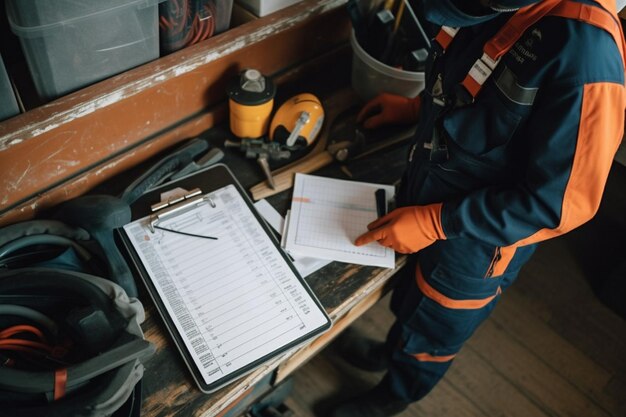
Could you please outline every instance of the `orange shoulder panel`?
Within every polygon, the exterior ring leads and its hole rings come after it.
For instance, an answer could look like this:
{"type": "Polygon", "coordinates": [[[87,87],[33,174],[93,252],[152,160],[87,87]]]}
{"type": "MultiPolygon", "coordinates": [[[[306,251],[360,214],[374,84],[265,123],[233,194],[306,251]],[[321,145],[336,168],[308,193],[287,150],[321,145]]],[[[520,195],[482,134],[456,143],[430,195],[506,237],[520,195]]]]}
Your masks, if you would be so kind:
{"type": "Polygon", "coordinates": [[[529,237],[516,243],[516,246],[531,244],[563,234],[586,222],[594,216],[599,206],[606,181],[615,154],[624,134],[624,110],[626,106],[626,92],[624,86],[614,83],[592,83],[584,86],[579,130],[573,163],[568,183],[566,187],[562,205],[561,223],[554,229],[543,229],[529,237]]]}

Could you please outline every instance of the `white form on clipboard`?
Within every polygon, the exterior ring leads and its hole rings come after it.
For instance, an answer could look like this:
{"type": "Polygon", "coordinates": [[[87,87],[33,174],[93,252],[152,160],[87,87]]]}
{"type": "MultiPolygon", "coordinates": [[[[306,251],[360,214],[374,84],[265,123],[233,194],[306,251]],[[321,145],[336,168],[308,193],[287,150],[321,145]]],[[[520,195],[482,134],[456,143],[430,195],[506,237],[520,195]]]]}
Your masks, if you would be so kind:
{"type": "Polygon", "coordinates": [[[247,366],[285,347],[293,344],[329,323],[328,318],[305,286],[293,271],[234,186],[228,185],[206,195],[209,199],[190,210],[159,222],[159,229],[151,230],[150,217],[142,218],[124,226],[124,230],[150,278],[203,379],[205,384],[210,385],[229,375],[240,372],[247,366]],[[214,239],[179,234],[170,230],[195,235],[218,238],[214,239]]]}

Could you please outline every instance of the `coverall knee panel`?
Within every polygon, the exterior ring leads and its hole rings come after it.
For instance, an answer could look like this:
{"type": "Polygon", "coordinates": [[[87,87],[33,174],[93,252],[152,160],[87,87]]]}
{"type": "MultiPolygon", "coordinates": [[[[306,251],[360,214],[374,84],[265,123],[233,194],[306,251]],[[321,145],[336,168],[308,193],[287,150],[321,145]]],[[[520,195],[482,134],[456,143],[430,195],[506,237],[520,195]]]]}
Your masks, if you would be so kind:
{"type": "Polygon", "coordinates": [[[396,302],[395,309],[399,317],[389,334],[388,345],[394,346],[392,339],[395,339],[395,348],[392,355],[388,374],[391,382],[391,387],[395,394],[407,401],[415,401],[426,395],[445,373],[464,343],[490,313],[498,299],[499,287],[502,278],[489,279],[437,273],[435,277],[424,278],[417,266],[415,278],[402,287],[402,297],[398,296],[391,300],[396,302]]]}
{"type": "MultiPolygon", "coordinates": [[[[425,348],[424,352],[434,356],[443,356],[455,354],[493,308],[500,292],[501,277],[492,278],[476,277],[449,272],[443,264],[438,267],[427,277],[423,275],[418,265],[415,270],[415,285],[418,290],[407,294],[417,297],[413,300],[413,310],[403,323],[403,333],[405,350],[409,350],[413,354],[420,353],[420,347],[425,348]]],[[[409,301],[404,301],[408,308],[409,301]]]]}

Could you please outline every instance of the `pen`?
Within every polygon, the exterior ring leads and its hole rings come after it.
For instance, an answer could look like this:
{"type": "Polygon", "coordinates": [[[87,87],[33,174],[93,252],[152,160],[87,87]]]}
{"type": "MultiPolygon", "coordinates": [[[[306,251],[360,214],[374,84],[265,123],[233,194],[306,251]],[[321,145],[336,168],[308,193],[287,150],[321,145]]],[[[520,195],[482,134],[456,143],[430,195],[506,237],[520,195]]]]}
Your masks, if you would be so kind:
{"type": "Polygon", "coordinates": [[[379,218],[384,216],[386,213],[387,204],[386,203],[386,194],[385,189],[380,188],[382,189],[377,189],[375,193],[376,202],[377,214],[379,218]]]}
{"type": "Polygon", "coordinates": [[[410,15],[411,15],[412,19],[416,25],[418,30],[419,31],[421,36],[424,41],[427,48],[430,49],[431,45],[429,38],[426,34],[421,24],[412,7],[408,2],[408,0],[403,0],[410,15]]]}
{"type": "Polygon", "coordinates": [[[387,48],[388,43],[392,35],[394,20],[394,16],[390,10],[384,9],[376,13],[374,20],[368,31],[367,53],[374,58],[378,60],[381,60],[387,48]]]}
{"type": "Polygon", "coordinates": [[[363,17],[360,9],[357,0],[349,0],[346,5],[348,10],[352,25],[354,29],[356,38],[360,45],[365,48],[366,47],[365,42],[366,30],[363,17]]]}

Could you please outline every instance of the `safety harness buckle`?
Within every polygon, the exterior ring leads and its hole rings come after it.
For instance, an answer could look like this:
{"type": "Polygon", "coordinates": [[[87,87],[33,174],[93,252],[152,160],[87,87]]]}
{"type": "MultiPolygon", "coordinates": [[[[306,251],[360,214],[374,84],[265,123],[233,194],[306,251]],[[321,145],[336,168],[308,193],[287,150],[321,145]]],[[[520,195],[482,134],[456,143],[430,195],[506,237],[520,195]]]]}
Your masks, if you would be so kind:
{"type": "Polygon", "coordinates": [[[494,71],[501,59],[502,58],[493,59],[484,51],[483,55],[477,60],[475,62],[467,75],[463,81],[462,84],[474,99],[478,95],[484,84],[494,71]]]}
{"type": "Polygon", "coordinates": [[[446,143],[441,141],[440,133],[438,128],[433,129],[433,135],[430,142],[425,142],[423,145],[424,148],[429,150],[429,160],[434,163],[441,163],[447,161],[449,158],[448,149],[446,143]]]}

